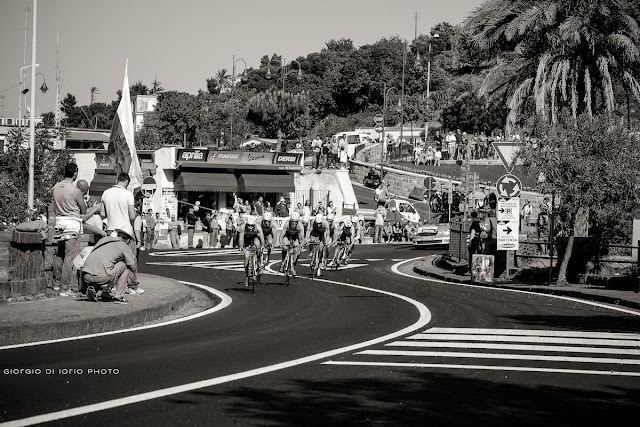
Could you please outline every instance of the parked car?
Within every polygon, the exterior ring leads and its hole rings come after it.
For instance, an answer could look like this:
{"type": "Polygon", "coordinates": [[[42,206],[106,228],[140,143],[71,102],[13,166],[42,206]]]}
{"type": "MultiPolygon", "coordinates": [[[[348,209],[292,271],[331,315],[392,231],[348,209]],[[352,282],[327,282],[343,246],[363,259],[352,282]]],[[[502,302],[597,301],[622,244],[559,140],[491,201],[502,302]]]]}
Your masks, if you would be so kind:
{"type": "MultiPolygon", "coordinates": [[[[450,239],[450,224],[448,212],[435,214],[426,224],[419,226],[413,238],[413,243],[415,248],[423,248],[427,246],[444,246],[449,245],[450,239]]],[[[454,214],[455,216],[460,214],[454,214]]]]}
{"type": "MultiPolygon", "coordinates": [[[[387,207],[387,220],[391,220],[392,212],[397,212],[399,217],[397,220],[401,221],[403,224],[408,221],[418,225],[420,221],[420,216],[413,204],[405,200],[399,199],[389,199],[387,207]]],[[[360,208],[357,213],[362,216],[365,221],[375,221],[375,209],[366,209],[360,208]]]]}

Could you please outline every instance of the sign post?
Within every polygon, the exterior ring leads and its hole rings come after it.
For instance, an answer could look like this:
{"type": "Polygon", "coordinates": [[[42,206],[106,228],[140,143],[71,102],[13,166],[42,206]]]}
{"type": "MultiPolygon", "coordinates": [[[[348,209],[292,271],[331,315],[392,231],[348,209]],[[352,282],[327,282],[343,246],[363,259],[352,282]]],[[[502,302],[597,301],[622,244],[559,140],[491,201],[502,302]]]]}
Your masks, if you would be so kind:
{"type": "Polygon", "coordinates": [[[506,174],[499,178],[496,185],[496,189],[498,194],[497,215],[497,250],[506,250],[506,269],[507,277],[510,273],[510,250],[519,251],[519,226],[520,200],[519,198],[522,187],[521,182],[517,176],[510,174],[506,174]]]}
{"type": "Polygon", "coordinates": [[[520,148],[520,144],[516,142],[494,142],[493,145],[495,151],[502,162],[507,172],[510,174],[515,166],[516,161],[518,157],[518,152],[520,148]]]}

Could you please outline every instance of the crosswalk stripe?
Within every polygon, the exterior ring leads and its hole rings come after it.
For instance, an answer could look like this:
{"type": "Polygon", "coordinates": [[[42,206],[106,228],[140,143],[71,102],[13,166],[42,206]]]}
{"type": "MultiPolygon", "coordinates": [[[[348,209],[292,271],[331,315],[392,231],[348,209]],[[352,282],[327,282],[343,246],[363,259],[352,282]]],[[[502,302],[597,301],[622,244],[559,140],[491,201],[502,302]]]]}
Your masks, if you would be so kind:
{"type": "Polygon", "coordinates": [[[628,365],[640,365],[640,360],[611,358],[576,357],[570,356],[529,355],[521,354],[472,353],[462,352],[415,351],[377,350],[366,350],[355,354],[367,355],[396,356],[442,357],[463,358],[493,359],[512,360],[529,360],[544,361],[567,362],[613,364],[628,365]]]}
{"type": "Polygon", "coordinates": [[[589,332],[587,331],[570,331],[548,330],[535,330],[529,329],[525,330],[517,329],[492,329],[470,328],[443,328],[435,327],[422,332],[425,333],[463,334],[468,335],[474,334],[485,335],[510,335],[549,336],[572,337],[612,338],[623,339],[636,339],[640,340],[640,334],[628,333],[589,332]]]}
{"type": "Polygon", "coordinates": [[[565,344],[610,345],[614,345],[626,347],[640,347],[640,340],[626,340],[604,339],[573,338],[557,337],[522,336],[492,335],[473,335],[451,334],[417,334],[406,338],[413,340],[435,340],[440,341],[444,340],[459,341],[489,341],[512,342],[549,343],[565,344]]]}
{"type": "Polygon", "coordinates": [[[617,354],[632,355],[640,356],[640,350],[617,348],[570,346],[550,346],[532,345],[510,344],[475,343],[455,342],[425,342],[417,341],[413,342],[403,341],[396,341],[385,345],[388,346],[407,347],[430,348],[453,348],[476,349],[491,349],[508,350],[562,352],[573,353],[617,354]]]}
{"type": "Polygon", "coordinates": [[[374,366],[378,367],[419,368],[448,369],[481,370],[504,371],[530,372],[545,373],[573,374],[590,375],[615,376],[640,377],[640,372],[630,372],[607,370],[596,370],[574,369],[529,367],[513,366],[466,365],[429,363],[411,363],[389,362],[374,362],[328,361],[321,364],[328,365],[357,366],[374,366]]]}

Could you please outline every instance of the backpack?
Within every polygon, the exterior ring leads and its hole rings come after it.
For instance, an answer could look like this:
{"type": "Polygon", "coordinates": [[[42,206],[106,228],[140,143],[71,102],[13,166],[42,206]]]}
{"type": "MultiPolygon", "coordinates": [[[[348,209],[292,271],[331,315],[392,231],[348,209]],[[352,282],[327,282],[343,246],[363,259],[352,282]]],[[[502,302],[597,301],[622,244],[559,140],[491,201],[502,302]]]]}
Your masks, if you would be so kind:
{"type": "Polygon", "coordinates": [[[497,219],[494,217],[488,217],[485,221],[484,229],[481,234],[481,239],[486,240],[493,239],[497,239],[497,219]]]}
{"type": "Polygon", "coordinates": [[[83,248],[81,252],[75,257],[72,263],[74,268],[77,270],[81,270],[84,266],[85,262],[89,255],[93,250],[95,246],[88,246],[84,248],[83,248]]]}

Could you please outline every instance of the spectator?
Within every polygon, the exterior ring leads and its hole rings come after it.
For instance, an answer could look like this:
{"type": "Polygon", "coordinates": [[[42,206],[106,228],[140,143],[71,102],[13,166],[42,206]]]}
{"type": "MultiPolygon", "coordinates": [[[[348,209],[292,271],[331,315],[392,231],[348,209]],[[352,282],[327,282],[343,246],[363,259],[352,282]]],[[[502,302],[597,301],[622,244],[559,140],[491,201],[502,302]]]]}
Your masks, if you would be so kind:
{"type": "Polygon", "coordinates": [[[237,213],[242,213],[243,207],[243,200],[234,194],[235,202],[234,200],[233,210],[237,213]]]}
{"type": "Polygon", "coordinates": [[[211,215],[209,227],[209,248],[216,248],[218,241],[218,235],[221,228],[217,218],[217,212],[213,212],[211,215]]]}
{"type": "Polygon", "coordinates": [[[129,244],[134,238],[122,230],[116,230],[117,237],[105,236],[97,242],[93,250],[88,256],[82,268],[82,278],[87,287],[87,295],[90,300],[97,302],[96,291],[101,289],[103,301],[108,298],[115,303],[126,304],[127,300],[123,297],[128,285],[135,283],[137,265],[129,244]]]}
{"type": "Polygon", "coordinates": [[[152,243],[152,249],[156,249],[158,240],[159,239],[161,226],[164,224],[164,220],[161,218],[160,213],[156,213],[155,216],[155,224],[153,234],[154,232],[154,237],[152,243]]]}
{"type": "Polygon", "coordinates": [[[211,212],[209,211],[208,210],[205,216],[201,221],[202,225],[203,237],[203,249],[206,249],[210,247],[210,238],[211,226],[210,228],[211,220],[211,212]]]}
{"type": "Polygon", "coordinates": [[[304,214],[304,209],[302,203],[298,202],[297,204],[296,211],[302,217],[304,214]]]}
{"type": "Polygon", "coordinates": [[[152,209],[148,209],[146,217],[146,225],[145,244],[146,250],[151,250],[154,244],[156,222],[152,209]]]}
{"type": "Polygon", "coordinates": [[[527,198],[520,212],[521,222],[521,228],[524,233],[528,233],[531,224],[532,214],[533,209],[530,202],[527,198]]]}
{"type": "Polygon", "coordinates": [[[284,197],[280,197],[280,199],[275,208],[275,216],[277,217],[284,218],[289,216],[289,210],[287,206],[287,204],[284,197]]]}
{"type": "Polygon", "coordinates": [[[316,135],[312,142],[313,162],[313,168],[318,169],[320,166],[322,143],[321,137],[320,139],[318,135],[316,135]]]}
{"type": "Polygon", "coordinates": [[[134,220],[133,226],[134,232],[134,236],[136,244],[135,250],[133,253],[137,259],[140,251],[145,251],[145,236],[146,220],[145,216],[140,213],[142,209],[140,205],[136,205],[136,210],[137,214],[134,220]]]}
{"type": "Polygon", "coordinates": [[[82,230],[82,215],[86,214],[86,206],[82,192],[72,182],[77,178],[78,168],[76,163],[70,163],[65,166],[64,178],[53,187],[53,195],[54,210],[56,217],[54,238],[58,246],[53,259],[53,274],[54,284],[53,289],[60,292],[60,296],[73,296],[77,281],[74,274],[73,261],[80,251],[79,240],[82,230]]]}
{"type": "Polygon", "coordinates": [[[266,201],[265,203],[264,212],[273,212],[273,209],[271,205],[270,201],[266,201]]]}
{"type": "Polygon", "coordinates": [[[85,180],[77,180],[76,186],[81,193],[87,205],[87,210],[85,214],[80,216],[83,222],[83,234],[93,234],[103,238],[106,234],[103,229],[103,223],[99,213],[101,209],[101,203],[89,202],[89,198],[88,194],[89,188],[89,183],[85,180]]]}
{"type": "Polygon", "coordinates": [[[232,215],[228,214],[225,220],[225,233],[229,240],[229,243],[231,243],[233,248],[234,247],[236,247],[233,245],[238,243],[234,242],[235,232],[236,232],[235,227],[234,219],[232,215]]]}
{"type": "Polygon", "coordinates": [[[468,259],[469,271],[471,274],[472,264],[472,254],[482,254],[482,243],[481,238],[482,228],[476,211],[471,212],[471,213],[471,223],[469,231],[469,241],[468,245],[469,257],[468,259]]]}
{"type": "Polygon", "coordinates": [[[403,231],[403,235],[406,241],[411,242],[415,234],[416,230],[416,228],[414,224],[409,221],[408,220],[404,227],[403,231]]]}
{"type": "Polygon", "coordinates": [[[330,144],[328,136],[323,143],[321,149],[321,159],[322,167],[327,168],[329,167],[330,144]]]}
{"type": "Polygon", "coordinates": [[[340,169],[347,169],[348,158],[347,151],[345,147],[341,147],[339,155],[340,169]]]}
{"type": "Polygon", "coordinates": [[[254,207],[256,214],[257,215],[262,216],[264,212],[264,206],[263,197],[261,196],[259,196],[257,201],[255,202],[254,207]]]}
{"type": "Polygon", "coordinates": [[[363,243],[365,232],[366,232],[364,220],[360,219],[358,222],[359,229],[360,231],[359,235],[359,239],[358,243],[363,243]]]}
{"type": "MultiPolygon", "coordinates": [[[[549,240],[549,207],[547,203],[548,199],[549,198],[545,198],[543,203],[539,205],[539,211],[537,223],[538,240],[545,242],[549,240]]],[[[546,244],[539,245],[539,250],[544,254],[546,254],[548,248],[546,244]]]]}
{"type": "Polygon", "coordinates": [[[395,221],[392,227],[393,239],[394,241],[398,242],[402,242],[403,232],[403,228],[400,223],[399,221],[395,221]]]}
{"type": "Polygon", "coordinates": [[[383,236],[384,242],[389,243],[392,241],[393,235],[393,229],[391,223],[387,221],[383,227],[383,236]]]}
{"type": "Polygon", "coordinates": [[[338,160],[339,148],[338,141],[334,139],[333,139],[330,146],[330,156],[331,168],[337,168],[338,160]]]}
{"type": "Polygon", "coordinates": [[[303,210],[302,217],[310,217],[311,215],[311,211],[310,200],[307,199],[304,204],[303,210]]]}
{"type": "Polygon", "coordinates": [[[197,220],[197,216],[195,215],[193,206],[189,206],[188,211],[186,215],[185,222],[187,228],[188,238],[188,247],[189,249],[193,248],[193,241],[195,230],[197,220]]]}
{"type": "Polygon", "coordinates": [[[377,203],[383,203],[385,207],[385,209],[388,205],[390,196],[389,191],[388,189],[389,185],[385,183],[381,183],[380,186],[380,193],[378,194],[378,198],[377,203]]]}
{"type": "Polygon", "coordinates": [[[441,153],[440,148],[437,147],[435,150],[434,157],[434,165],[439,167],[441,163],[442,155],[442,151],[441,153]]]}
{"type": "Polygon", "coordinates": [[[383,238],[383,230],[387,213],[386,209],[382,203],[379,203],[374,213],[375,221],[375,228],[374,243],[381,243],[381,239],[383,238]]]}
{"type": "Polygon", "coordinates": [[[449,131],[445,137],[445,142],[448,149],[446,160],[457,158],[455,156],[456,138],[453,132],[449,131]]]}
{"type": "Polygon", "coordinates": [[[336,212],[336,210],[334,206],[333,201],[329,201],[325,211],[326,213],[326,215],[333,214],[331,213],[335,214],[336,212]]]}
{"type": "Polygon", "coordinates": [[[171,220],[168,226],[169,239],[172,247],[172,249],[180,249],[179,236],[181,234],[180,225],[178,221],[176,221],[175,215],[171,215],[171,220]]]}
{"type": "Polygon", "coordinates": [[[315,209],[312,213],[312,215],[314,215],[321,214],[326,215],[327,213],[326,209],[323,204],[322,201],[319,201],[315,209]]]}
{"type": "Polygon", "coordinates": [[[242,207],[242,213],[245,214],[252,214],[252,208],[249,202],[249,200],[245,200],[244,203],[244,205],[242,207]]]}

